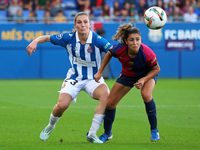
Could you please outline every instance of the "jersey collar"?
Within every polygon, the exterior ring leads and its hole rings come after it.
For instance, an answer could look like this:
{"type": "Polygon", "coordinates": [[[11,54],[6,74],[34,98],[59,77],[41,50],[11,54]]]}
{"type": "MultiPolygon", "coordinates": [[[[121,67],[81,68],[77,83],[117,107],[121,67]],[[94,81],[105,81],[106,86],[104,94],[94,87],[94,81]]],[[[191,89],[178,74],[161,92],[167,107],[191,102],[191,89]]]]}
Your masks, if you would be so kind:
{"type": "MultiPolygon", "coordinates": [[[[92,31],[90,30],[88,38],[86,42],[87,43],[92,43],[92,31]]],[[[78,32],[76,30],[76,42],[80,42],[80,40],[78,36],[78,32]]]]}

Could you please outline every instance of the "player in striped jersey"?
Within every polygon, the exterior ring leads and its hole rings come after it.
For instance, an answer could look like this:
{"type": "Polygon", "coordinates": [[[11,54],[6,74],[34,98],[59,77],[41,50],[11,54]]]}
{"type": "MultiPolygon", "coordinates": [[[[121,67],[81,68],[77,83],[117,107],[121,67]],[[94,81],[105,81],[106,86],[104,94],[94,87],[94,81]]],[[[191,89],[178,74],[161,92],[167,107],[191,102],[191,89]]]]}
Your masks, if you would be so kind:
{"type": "Polygon", "coordinates": [[[103,70],[110,60],[111,60],[112,56],[116,57],[122,65],[122,71],[119,77],[116,82],[112,88],[108,98],[107,106],[105,111],[104,126],[105,132],[100,136],[100,140],[104,142],[112,138],[112,134],[111,130],[113,121],[115,117],[116,107],[119,102],[134,86],[138,89],[141,89],[141,93],[146,109],[146,111],[150,125],[151,133],[151,141],[159,141],[159,133],[157,127],[156,106],[152,96],[152,93],[154,89],[158,73],[160,72],[160,68],[158,64],[156,55],[150,48],[141,42],[141,34],[138,28],[134,27],[133,28],[130,22],[129,24],[121,25],[118,30],[116,35],[113,36],[113,39],[121,42],[119,44],[115,44],[107,53],[105,56],[101,66],[99,70],[95,76],[95,80],[97,81],[101,78],[103,70]]]}
{"type": "Polygon", "coordinates": [[[49,123],[41,133],[39,138],[44,141],[48,138],[55,125],[64,112],[70,105],[71,101],[76,102],[76,98],[80,91],[82,90],[86,92],[94,99],[100,100],[95,110],[93,119],[91,127],[87,135],[87,141],[94,143],[103,143],[96,135],[96,133],[102,123],[108,95],[109,95],[109,90],[102,77],[97,84],[94,79],[94,74],[96,74],[101,64],[101,52],[107,52],[111,45],[107,40],[95,33],[90,30],[91,24],[89,16],[85,12],[81,12],[76,14],[74,22],[74,31],[71,33],[66,33],[55,35],[48,36],[50,35],[41,36],[31,42],[26,48],[29,55],[30,55],[34,52],[36,48],[38,43],[50,42],[56,45],[59,45],[66,48],[71,65],[71,68],[69,69],[61,88],[58,102],[55,106],[51,114],[49,123]]]}

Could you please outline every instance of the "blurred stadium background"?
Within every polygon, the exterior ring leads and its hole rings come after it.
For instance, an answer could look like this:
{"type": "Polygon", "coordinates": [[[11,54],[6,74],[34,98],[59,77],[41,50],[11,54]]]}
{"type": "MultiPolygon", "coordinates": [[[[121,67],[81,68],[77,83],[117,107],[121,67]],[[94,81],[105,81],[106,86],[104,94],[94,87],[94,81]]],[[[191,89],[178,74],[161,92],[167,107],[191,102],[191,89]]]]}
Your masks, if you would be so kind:
{"type": "MultiPolygon", "coordinates": [[[[195,150],[200,150],[199,126],[200,122],[199,115],[199,100],[200,94],[199,90],[200,66],[199,60],[200,52],[200,30],[199,26],[200,4],[200,0],[117,0],[73,0],[0,0],[0,112],[1,116],[0,141],[0,150],[17,150],[22,149],[26,150],[45,149],[51,150],[60,149],[93,149],[100,150],[105,149],[116,150],[126,149],[153,150],[157,149],[168,150],[186,150],[190,149],[195,150]],[[144,105],[139,90],[134,89],[125,96],[123,100],[119,103],[116,119],[113,127],[114,139],[102,145],[95,145],[87,142],[85,136],[90,126],[91,120],[97,101],[92,101],[88,94],[84,92],[80,92],[77,104],[71,104],[70,108],[57,125],[57,129],[51,133],[52,135],[46,143],[39,140],[39,134],[48,121],[50,113],[58,98],[58,91],[70,65],[68,59],[67,53],[65,49],[50,43],[39,44],[36,51],[29,57],[26,51],[27,45],[34,39],[41,35],[48,34],[57,34],[72,31],[73,27],[73,21],[75,14],[80,11],[85,11],[90,15],[92,22],[92,30],[105,37],[110,43],[115,44],[112,37],[116,32],[119,25],[133,21],[140,30],[142,35],[142,42],[152,48],[155,53],[156,53],[161,70],[159,74],[159,79],[154,92],[154,96],[157,105],[159,124],[158,123],[161,139],[157,144],[150,142],[148,121],[146,117],[144,105]],[[150,30],[144,25],[142,16],[145,10],[154,5],[162,7],[166,12],[168,16],[168,20],[165,26],[160,30],[150,30]],[[116,6],[114,9],[114,2],[116,6]]],[[[103,74],[110,89],[116,80],[110,78],[117,78],[121,70],[121,65],[117,59],[113,58],[103,74]]],[[[103,125],[98,132],[98,137],[103,131],[103,125]]]]}
{"type": "MultiPolygon", "coordinates": [[[[62,48],[49,43],[39,44],[35,53],[30,58],[27,54],[25,48],[32,40],[43,34],[59,34],[59,33],[72,31],[73,27],[73,20],[76,13],[81,11],[85,11],[90,15],[92,22],[92,30],[103,36],[112,44],[117,43],[111,39],[120,24],[127,23],[133,21],[135,22],[137,27],[141,30],[142,38],[142,42],[150,46],[157,55],[161,70],[159,77],[168,78],[200,78],[200,64],[198,59],[200,54],[200,31],[199,26],[200,4],[200,0],[0,0],[0,31],[1,35],[0,40],[0,71],[0,79],[61,79],[65,78],[66,71],[70,66],[66,51],[62,48]],[[159,30],[151,30],[147,28],[143,22],[143,15],[145,10],[150,7],[156,5],[162,7],[166,12],[168,16],[168,20],[165,26],[159,30]]],[[[113,58],[104,73],[104,78],[117,78],[121,69],[121,65],[117,60],[113,58]]]]}

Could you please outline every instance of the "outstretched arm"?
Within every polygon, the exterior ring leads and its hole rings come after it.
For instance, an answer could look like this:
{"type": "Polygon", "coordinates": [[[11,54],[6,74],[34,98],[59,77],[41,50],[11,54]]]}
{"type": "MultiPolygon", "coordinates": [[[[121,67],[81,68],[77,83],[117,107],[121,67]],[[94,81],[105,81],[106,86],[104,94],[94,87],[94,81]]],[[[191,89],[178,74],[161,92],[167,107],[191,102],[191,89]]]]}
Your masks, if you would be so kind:
{"type": "Polygon", "coordinates": [[[108,51],[105,56],[100,67],[98,71],[94,76],[96,82],[98,82],[102,75],[102,73],[106,66],[110,61],[112,57],[112,55],[110,51],[108,51]]]}
{"type": "Polygon", "coordinates": [[[28,53],[30,57],[32,53],[36,50],[38,42],[39,43],[49,42],[50,40],[50,35],[43,35],[45,36],[41,36],[32,41],[26,48],[26,49],[28,53]]]}

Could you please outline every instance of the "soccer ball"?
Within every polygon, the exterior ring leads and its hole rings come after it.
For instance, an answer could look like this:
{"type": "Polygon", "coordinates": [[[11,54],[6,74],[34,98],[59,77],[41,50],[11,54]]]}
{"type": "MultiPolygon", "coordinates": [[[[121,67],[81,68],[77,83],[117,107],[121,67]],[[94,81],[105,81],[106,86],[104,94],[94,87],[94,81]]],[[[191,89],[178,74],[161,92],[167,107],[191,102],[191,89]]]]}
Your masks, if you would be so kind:
{"type": "Polygon", "coordinates": [[[144,22],[148,28],[155,30],[162,28],[165,24],[167,20],[167,16],[165,11],[161,8],[156,6],[154,6],[149,8],[145,11],[144,16],[143,18],[144,22]]]}

